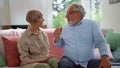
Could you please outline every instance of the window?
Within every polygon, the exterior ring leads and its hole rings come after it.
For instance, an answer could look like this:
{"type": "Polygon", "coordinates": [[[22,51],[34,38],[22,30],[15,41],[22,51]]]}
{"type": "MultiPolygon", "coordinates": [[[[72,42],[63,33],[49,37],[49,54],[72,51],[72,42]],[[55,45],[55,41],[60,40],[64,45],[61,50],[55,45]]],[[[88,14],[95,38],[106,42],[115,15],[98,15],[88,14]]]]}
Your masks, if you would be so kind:
{"type": "Polygon", "coordinates": [[[100,0],[53,0],[52,2],[53,8],[52,6],[53,10],[53,28],[61,27],[66,23],[66,19],[65,16],[66,10],[71,3],[74,2],[78,2],[82,4],[83,4],[84,8],[85,8],[86,12],[87,13],[85,17],[88,18],[95,20],[96,20],[97,24],[100,24],[101,20],[101,13],[102,9],[101,11],[101,5],[100,0]]]}
{"type": "Polygon", "coordinates": [[[96,20],[97,24],[100,25],[102,18],[102,8],[101,1],[99,0],[91,0],[90,3],[90,15],[91,17],[90,18],[94,20],[96,20]]]}

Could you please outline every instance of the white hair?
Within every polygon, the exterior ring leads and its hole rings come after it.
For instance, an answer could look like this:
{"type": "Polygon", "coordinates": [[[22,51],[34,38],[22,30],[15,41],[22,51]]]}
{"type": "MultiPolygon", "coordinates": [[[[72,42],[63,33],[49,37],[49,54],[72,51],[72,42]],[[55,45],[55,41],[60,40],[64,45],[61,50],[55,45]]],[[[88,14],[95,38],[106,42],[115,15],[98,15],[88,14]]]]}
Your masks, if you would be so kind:
{"type": "Polygon", "coordinates": [[[82,19],[84,17],[86,13],[82,5],[78,3],[75,2],[71,4],[71,6],[75,6],[74,11],[80,11],[80,12],[82,16],[82,19]]]}

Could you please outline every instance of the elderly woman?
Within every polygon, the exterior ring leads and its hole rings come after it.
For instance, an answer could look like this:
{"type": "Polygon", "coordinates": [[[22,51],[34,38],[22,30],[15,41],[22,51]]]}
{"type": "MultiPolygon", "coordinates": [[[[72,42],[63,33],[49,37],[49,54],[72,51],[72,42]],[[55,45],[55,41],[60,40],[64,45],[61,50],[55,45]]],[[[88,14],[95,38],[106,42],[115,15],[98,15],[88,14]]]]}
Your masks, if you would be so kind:
{"type": "Polygon", "coordinates": [[[58,63],[57,59],[53,56],[49,55],[50,51],[50,48],[48,40],[46,33],[42,31],[39,27],[41,27],[43,24],[43,20],[44,22],[43,16],[41,12],[37,10],[31,10],[27,13],[26,17],[26,21],[30,24],[19,40],[18,43],[18,50],[20,54],[20,58],[21,62],[20,68],[58,68],[58,63]]]}

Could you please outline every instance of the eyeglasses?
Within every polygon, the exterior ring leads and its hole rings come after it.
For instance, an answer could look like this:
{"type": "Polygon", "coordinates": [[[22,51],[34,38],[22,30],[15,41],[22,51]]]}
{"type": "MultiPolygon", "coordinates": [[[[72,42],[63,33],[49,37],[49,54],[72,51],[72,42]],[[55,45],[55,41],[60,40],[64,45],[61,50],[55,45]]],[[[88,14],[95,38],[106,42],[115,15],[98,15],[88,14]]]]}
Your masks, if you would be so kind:
{"type": "Polygon", "coordinates": [[[80,11],[70,11],[69,13],[68,11],[66,15],[69,15],[80,11]]]}

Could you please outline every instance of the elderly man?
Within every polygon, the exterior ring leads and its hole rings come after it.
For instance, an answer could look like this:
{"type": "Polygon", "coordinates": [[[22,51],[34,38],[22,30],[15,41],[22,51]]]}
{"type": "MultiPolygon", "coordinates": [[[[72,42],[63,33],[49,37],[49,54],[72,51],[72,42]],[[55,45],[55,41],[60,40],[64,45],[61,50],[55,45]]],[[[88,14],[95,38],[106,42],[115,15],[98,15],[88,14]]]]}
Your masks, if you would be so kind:
{"type": "Polygon", "coordinates": [[[107,49],[107,44],[105,39],[100,29],[96,23],[95,21],[87,19],[84,19],[85,13],[83,6],[79,4],[75,3],[73,3],[68,9],[66,15],[66,16],[68,23],[62,28],[58,28],[54,31],[54,35],[55,39],[54,40],[54,44],[58,47],[63,47],[64,49],[63,57],[61,59],[59,63],[59,67],[62,68],[111,68],[111,65],[108,58],[109,57],[107,49]],[[101,60],[94,59],[94,48],[99,48],[100,54],[101,56],[101,60]]]}

